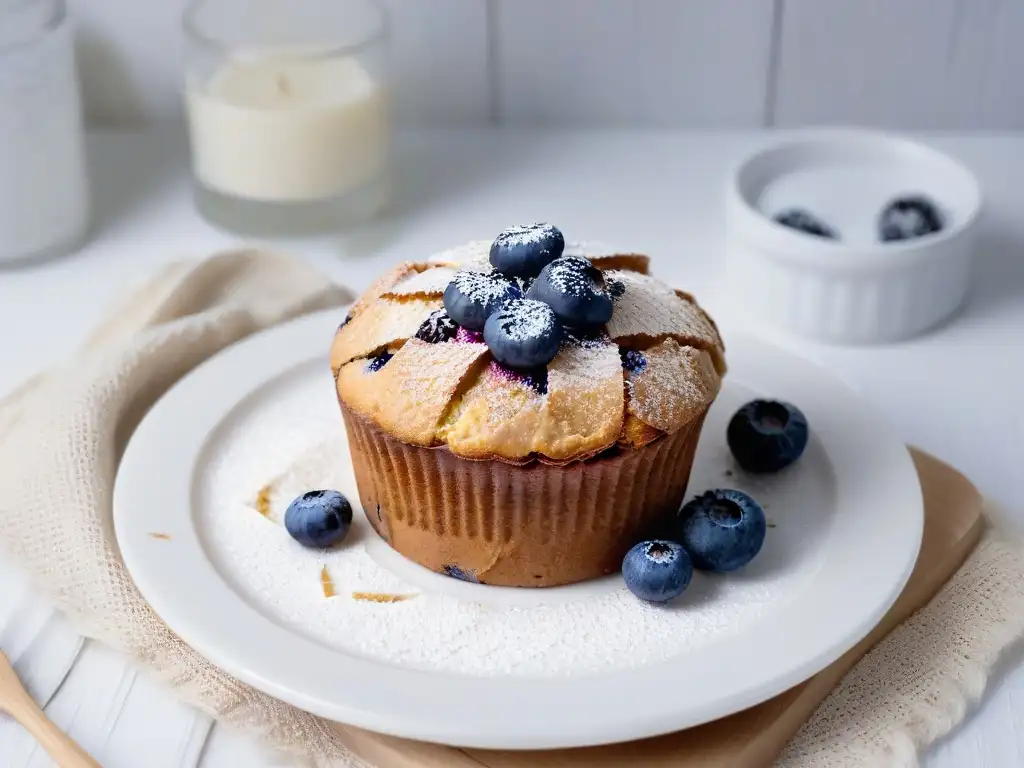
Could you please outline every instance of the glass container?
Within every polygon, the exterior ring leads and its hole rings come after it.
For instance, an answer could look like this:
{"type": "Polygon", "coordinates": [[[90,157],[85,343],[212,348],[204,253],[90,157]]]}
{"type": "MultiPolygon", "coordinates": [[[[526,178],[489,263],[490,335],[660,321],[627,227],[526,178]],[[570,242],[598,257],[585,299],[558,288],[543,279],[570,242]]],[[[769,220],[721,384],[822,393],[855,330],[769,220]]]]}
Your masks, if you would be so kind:
{"type": "Polygon", "coordinates": [[[74,250],[84,239],[90,227],[89,193],[80,90],[75,62],[72,27],[64,0],[0,0],[0,266],[16,265],[62,255],[74,250]]]}
{"type": "Polygon", "coordinates": [[[186,57],[185,96],[189,124],[195,197],[198,210],[212,223],[242,234],[286,237],[335,231],[377,215],[388,203],[392,137],[390,105],[388,17],[376,0],[195,0],[185,12],[186,57]]]}

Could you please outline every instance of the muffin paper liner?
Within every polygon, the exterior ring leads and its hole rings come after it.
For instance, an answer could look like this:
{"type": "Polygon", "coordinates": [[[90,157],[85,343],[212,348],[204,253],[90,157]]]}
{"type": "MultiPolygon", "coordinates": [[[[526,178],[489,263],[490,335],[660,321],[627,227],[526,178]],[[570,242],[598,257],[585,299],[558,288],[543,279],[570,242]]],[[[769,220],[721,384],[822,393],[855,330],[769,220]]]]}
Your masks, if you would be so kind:
{"type": "Polygon", "coordinates": [[[638,449],[615,449],[593,458],[559,466],[536,462],[519,466],[495,460],[475,461],[458,457],[445,447],[429,448],[402,443],[342,405],[360,499],[370,523],[397,552],[434,571],[487,584],[511,586],[551,586],[576,582],[618,572],[624,555],[633,544],[656,531],[658,523],[678,509],[684,499],[706,409],[684,428],[638,449]]]}

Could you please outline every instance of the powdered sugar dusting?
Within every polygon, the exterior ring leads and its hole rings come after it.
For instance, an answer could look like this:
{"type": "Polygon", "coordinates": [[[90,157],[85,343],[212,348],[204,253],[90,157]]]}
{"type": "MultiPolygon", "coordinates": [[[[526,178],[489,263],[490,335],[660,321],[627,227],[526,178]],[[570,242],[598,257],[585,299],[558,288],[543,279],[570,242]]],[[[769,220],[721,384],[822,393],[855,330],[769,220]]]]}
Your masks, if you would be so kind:
{"type": "Polygon", "coordinates": [[[628,271],[613,271],[605,273],[605,279],[620,282],[624,286],[622,294],[616,301],[612,316],[606,326],[609,334],[616,341],[639,337],[653,338],[673,337],[685,343],[712,352],[713,356],[721,354],[719,337],[716,329],[698,306],[679,297],[673,289],[652,277],[628,271]]]}
{"type": "Polygon", "coordinates": [[[597,293],[603,290],[598,281],[600,274],[587,259],[580,257],[563,257],[553,262],[545,268],[546,279],[558,292],[577,297],[597,293]]]}
{"type": "Polygon", "coordinates": [[[552,309],[545,303],[529,299],[523,299],[509,303],[499,311],[497,321],[510,340],[520,342],[549,336],[554,333],[557,318],[552,309]]]}
{"type": "Polygon", "coordinates": [[[508,228],[499,234],[495,240],[495,244],[512,248],[543,242],[554,234],[554,228],[548,224],[539,222],[527,225],[515,225],[508,228]]]}
{"type": "Polygon", "coordinates": [[[456,273],[452,279],[461,294],[471,301],[484,306],[507,295],[511,288],[517,295],[520,291],[517,285],[494,270],[487,272],[480,272],[469,270],[463,270],[456,273]]]}
{"type": "Polygon", "coordinates": [[[355,316],[370,308],[381,296],[389,291],[393,286],[409,276],[416,274],[424,265],[409,261],[400,263],[379,277],[370,285],[353,305],[350,310],[350,315],[355,316]]]}
{"type": "Polygon", "coordinates": [[[489,365],[455,405],[450,413],[444,435],[452,451],[462,456],[485,457],[498,454],[510,459],[521,459],[534,453],[541,409],[547,397],[540,394],[521,377],[505,375],[501,367],[489,365]]]}
{"type": "Polygon", "coordinates": [[[591,348],[599,348],[613,343],[610,338],[602,329],[587,329],[574,328],[565,330],[565,343],[591,348]]]}
{"type": "Polygon", "coordinates": [[[490,270],[489,255],[491,240],[474,240],[459,246],[436,253],[429,257],[428,262],[444,264],[460,269],[490,270]]]}
{"type": "Polygon", "coordinates": [[[518,382],[530,387],[537,393],[542,395],[547,393],[548,381],[548,376],[546,368],[541,368],[530,370],[518,370],[507,367],[493,359],[489,365],[489,373],[510,382],[518,382]]]}
{"type": "Polygon", "coordinates": [[[363,311],[356,315],[337,332],[331,347],[331,366],[334,371],[355,358],[367,356],[383,348],[393,346],[413,337],[430,314],[442,306],[440,299],[421,299],[414,298],[401,301],[381,300],[371,304],[363,311]]]}
{"type": "MultiPolygon", "coordinates": [[[[401,575],[376,561],[370,546],[376,536],[359,506],[351,465],[329,378],[320,361],[290,372],[263,388],[218,429],[208,451],[212,461],[199,467],[196,517],[207,552],[241,598],[285,628],[345,653],[362,655],[385,664],[437,674],[558,679],[605,674],[667,661],[745,631],[776,607],[797,598],[820,569],[833,510],[828,460],[814,442],[792,471],[751,488],[739,472],[727,484],[754,491],[776,521],[758,558],[742,573],[716,578],[697,573],[683,598],[659,608],[635,599],[618,578],[609,578],[580,598],[568,597],[565,589],[535,590],[537,603],[507,605],[485,586],[458,584],[473,591],[470,598],[457,598],[437,592],[405,571],[401,575]],[[278,522],[290,499],[311,488],[337,488],[353,502],[355,515],[350,533],[340,548],[324,551],[303,548],[291,539],[278,522]],[[354,600],[354,592],[414,595],[418,597],[393,604],[354,600]],[[258,490],[270,482],[271,518],[262,517],[252,506],[258,490]],[[326,565],[338,595],[324,598],[319,576],[326,565]]],[[[740,388],[726,396],[708,426],[690,483],[694,492],[722,485],[724,469],[733,467],[724,439],[725,423],[733,410],[756,394],[740,388]]]]}
{"type": "MultiPolygon", "coordinates": [[[[702,367],[687,367],[687,357],[648,372],[645,351],[671,338],[680,346],[709,351],[719,372],[725,370],[721,341],[713,323],[690,296],[631,268],[631,258],[646,270],[646,258],[578,242],[561,257],[545,267],[544,288],[559,298],[593,300],[585,294],[598,292],[614,301],[611,319],[604,325],[585,330],[564,327],[548,304],[518,297],[525,282],[510,280],[489,266],[455,269],[455,259],[485,260],[490,246],[484,240],[439,254],[431,265],[410,263],[388,274],[392,284],[339,332],[332,350],[332,369],[385,349],[394,352],[412,336],[447,347],[451,341],[483,347],[483,334],[459,327],[451,320],[441,325],[441,302],[419,297],[436,293],[447,276],[464,299],[486,308],[481,314],[498,310],[502,327],[491,340],[494,344],[503,334],[511,345],[551,339],[561,333],[561,348],[546,370],[500,376],[502,368],[495,363],[481,381],[464,383],[472,390],[445,411],[437,440],[447,440],[451,449],[461,455],[499,456],[519,460],[531,454],[568,459],[583,457],[615,443],[621,435],[608,435],[612,427],[623,429],[624,401],[632,401],[629,424],[639,420],[651,427],[688,423],[693,403],[704,402],[709,383],[701,379],[702,367]],[[617,268],[601,272],[579,252],[616,260],[617,268]],[[471,406],[470,418],[461,419],[465,407],[471,406]],[[588,349],[597,354],[587,358],[578,352],[588,349]],[[616,344],[627,351],[620,361],[616,344]],[[510,379],[498,387],[497,378],[510,379]]],[[[395,424],[400,436],[403,424],[422,424],[418,418],[404,416],[378,399],[372,411],[379,426],[395,424]]],[[[426,363],[457,375],[466,372],[464,360],[439,354],[426,363]]],[[[512,231],[509,237],[535,238],[541,230],[525,226],[512,231]]],[[[381,367],[375,377],[394,369],[393,359],[381,367]]],[[[432,406],[424,415],[428,422],[437,409],[432,406]]],[[[435,428],[418,430],[424,436],[435,428]]],[[[523,358],[532,363],[541,358],[523,358]]]]}
{"type": "Polygon", "coordinates": [[[456,333],[455,340],[456,342],[469,344],[478,343],[484,343],[483,336],[481,332],[471,330],[461,327],[459,327],[456,333]]]}
{"type": "MultiPolygon", "coordinates": [[[[616,387],[621,387],[622,375],[620,359],[617,346],[596,340],[585,345],[569,344],[564,345],[549,367],[550,388],[555,391],[582,390],[591,390],[610,380],[615,382],[616,387]]],[[[621,393],[617,399],[621,400],[621,393]]]]}
{"type": "Polygon", "coordinates": [[[456,269],[449,267],[433,267],[420,272],[415,272],[403,278],[382,294],[385,298],[394,297],[418,296],[427,297],[440,297],[455,275],[456,269]]]}
{"type": "Polygon", "coordinates": [[[668,433],[677,431],[693,420],[712,400],[718,390],[718,379],[708,353],[689,347],[682,347],[674,339],[667,339],[644,353],[645,364],[626,379],[631,394],[628,405],[629,412],[651,426],[668,433]]]}
{"type": "Polygon", "coordinates": [[[373,421],[392,434],[410,443],[428,445],[434,442],[439,423],[459,385],[475,363],[487,350],[483,344],[429,343],[414,338],[404,345],[375,373],[365,366],[361,372],[357,362],[343,369],[339,374],[337,386],[347,405],[373,421]]]}
{"type": "Polygon", "coordinates": [[[547,452],[554,458],[564,458],[576,452],[594,452],[612,446],[620,436],[623,420],[623,375],[616,346],[612,344],[565,344],[548,367],[548,398],[542,414],[543,427],[552,445],[547,452]]]}

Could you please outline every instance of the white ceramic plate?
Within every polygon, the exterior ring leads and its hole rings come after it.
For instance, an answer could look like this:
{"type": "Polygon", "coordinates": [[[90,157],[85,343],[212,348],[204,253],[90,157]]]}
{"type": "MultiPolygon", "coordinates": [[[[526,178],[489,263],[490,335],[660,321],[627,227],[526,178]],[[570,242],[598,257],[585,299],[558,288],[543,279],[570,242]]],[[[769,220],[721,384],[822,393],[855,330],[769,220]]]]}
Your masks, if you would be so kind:
{"type": "Polygon", "coordinates": [[[874,626],[901,591],[916,559],[923,526],[922,497],[909,453],[889,428],[850,392],[813,365],[756,341],[735,336],[727,339],[731,370],[703,434],[690,490],[726,485],[748,489],[764,503],[773,526],[758,558],[741,572],[712,578],[697,573],[687,594],[668,608],[649,606],[633,599],[617,577],[556,589],[508,589],[469,584],[428,572],[396,555],[377,539],[358,509],[353,531],[337,553],[302,550],[283,530],[245,505],[261,481],[325,437],[339,453],[336,485],[354,501],[358,499],[344,456],[346,448],[325,356],[339,313],[314,314],[237,344],[198,368],[174,387],[141,422],[124,455],[115,487],[114,518],[121,551],[137,587],[171,629],[217,665],[263,691],[323,717],[402,737],[482,748],[538,749],[592,745],[647,737],[707,722],[756,704],[804,680],[848,650],[874,626]],[[812,441],[799,463],[770,479],[746,478],[730,464],[723,429],[735,407],[756,394],[787,399],[803,408],[812,426],[812,441]],[[322,564],[359,588],[359,579],[382,580],[419,597],[399,604],[359,603],[347,592],[326,600],[315,582],[322,564]]]}

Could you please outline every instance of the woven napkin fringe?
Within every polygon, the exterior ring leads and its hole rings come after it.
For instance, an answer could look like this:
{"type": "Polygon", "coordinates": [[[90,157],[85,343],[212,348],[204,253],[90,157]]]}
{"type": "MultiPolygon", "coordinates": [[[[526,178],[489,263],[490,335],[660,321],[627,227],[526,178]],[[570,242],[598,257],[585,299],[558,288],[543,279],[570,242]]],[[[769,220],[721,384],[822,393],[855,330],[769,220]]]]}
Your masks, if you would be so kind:
{"type": "Polygon", "coordinates": [[[932,601],[909,618],[871,650],[844,678],[790,743],[776,764],[782,768],[917,768],[920,751],[948,733],[963,720],[970,707],[980,700],[990,673],[1002,653],[1024,638],[1024,544],[1012,534],[989,527],[976,549],[932,601]]]}
{"type": "MultiPolygon", "coordinates": [[[[123,652],[185,700],[228,726],[262,738],[270,748],[310,757],[318,768],[357,768],[367,765],[350,753],[331,724],[257,691],[219,670],[174,635],[141,598],[122,563],[113,533],[112,492],[118,461],[137,422],[168,387],[218,350],[257,331],[306,312],[345,304],[352,296],[302,263],[278,254],[237,250],[202,261],[173,263],[124,299],[92,334],[75,358],[26,382],[0,405],[0,540],[80,631],[123,652]]],[[[990,530],[966,563],[934,599],[876,647],[846,677],[787,748],[778,764],[787,768],[914,767],[918,750],[949,731],[979,697],[999,653],[1024,633],[1024,552],[1020,543],[990,530]]]]}
{"type": "Polygon", "coordinates": [[[125,653],[188,702],[232,727],[259,736],[272,748],[317,756],[319,766],[363,766],[346,749],[329,723],[284,704],[231,678],[186,645],[163,624],[138,593],[120,558],[112,526],[112,492],[118,461],[136,424],[162,393],[191,369],[226,346],[264,328],[308,312],[344,304],[353,296],[299,261],[275,253],[235,250],[199,262],[179,262],[168,266],[114,308],[73,359],[25,383],[0,405],[0,541],[34,578],[41,590],[72,620],[78,630],[125,653]]]}

